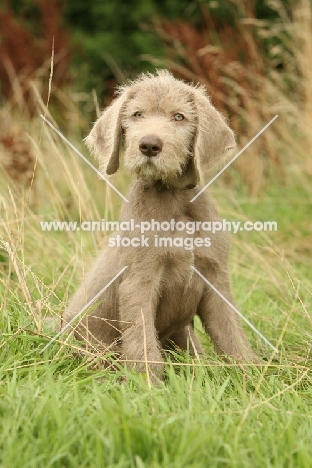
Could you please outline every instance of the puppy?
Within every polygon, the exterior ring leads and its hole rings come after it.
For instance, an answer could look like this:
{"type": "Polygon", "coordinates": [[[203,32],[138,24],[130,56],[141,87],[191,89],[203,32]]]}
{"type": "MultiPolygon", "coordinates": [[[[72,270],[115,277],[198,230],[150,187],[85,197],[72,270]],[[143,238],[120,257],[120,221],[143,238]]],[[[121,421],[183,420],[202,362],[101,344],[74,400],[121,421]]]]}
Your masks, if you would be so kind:
{"type": "Polygon", "coordinates": [[[203,173],[234,152],[236,147],[234,135],[221,115],[212,105],[204,88],[190,85],[176,79],[166,70],[153,74],[143,74],[138,79],[119,89],[118,96],[97,121],[85,142],[98,159],[104,174],[113,175],[122,163],[123,171],[135,177],[128,196],[129,202],[123,204],[120,222],[132,227],[110,238],[108,246],[100,255],[73,298],[64,318],[67,323],[125,267],[124,271],[97,299],[74,330],[78,338],[104,344],[111,350],[119,345],[124,358],[140,372],[148,370],[155,379],[161,377],[163,370],[163,349],[174,346],[196,355],[203,351],[191,325],[195,315],[199,316],[205,330],[221,355],[239,361],[257,361],[256,357],[250,349],[237,315],[224,299],[234,304],[230,289],[228,258],[229,241],[226,232],[207,233],[204,223],[220,220],[214,203],[206,191],[193,201],[198,192],[203,173]],[[151,227],[151,231],[142,233],[142,225],[151,227]],[[182,230],[183,226],[196,226],[192,231],[182,230]],[[216,288],[210,287],[203,277],[216,288]]]}

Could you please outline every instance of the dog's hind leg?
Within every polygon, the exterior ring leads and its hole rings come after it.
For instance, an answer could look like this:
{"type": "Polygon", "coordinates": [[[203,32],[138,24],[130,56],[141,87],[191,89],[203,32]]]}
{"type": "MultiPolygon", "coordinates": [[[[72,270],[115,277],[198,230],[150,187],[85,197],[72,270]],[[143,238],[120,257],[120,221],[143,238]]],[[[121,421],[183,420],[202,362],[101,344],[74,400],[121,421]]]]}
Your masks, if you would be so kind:
{"type": "MultiPolygon", "coordinates": [[[[70,329],[74,331],[76,338],[90,343],[110,345],[120,338],[120,331],[118,317],[118,287],[122,277],[118,277],[89,307],[88,310],[73,322],[70,329]]],[[[117,251],[111,248],[103,251],[74,295],[63,317],[64,324],[70,322],[76,315],[80,313],[87,304],[111,281],[121,268],[118,261],[117,251]]]]}

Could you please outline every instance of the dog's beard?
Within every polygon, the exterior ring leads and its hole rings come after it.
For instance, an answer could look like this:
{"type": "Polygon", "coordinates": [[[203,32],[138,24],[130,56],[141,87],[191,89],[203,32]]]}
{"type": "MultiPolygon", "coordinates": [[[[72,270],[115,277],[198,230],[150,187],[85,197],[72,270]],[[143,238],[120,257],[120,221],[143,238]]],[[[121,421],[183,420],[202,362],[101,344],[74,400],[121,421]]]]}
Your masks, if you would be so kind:
{"type": "Polygon", "coordinates": [[[170,159],[168,157],[169,164],[165,162],[165,157],[161,157],[157,156],[147,158],[139,156],[134,160],[128,160],[125,157],[124,164],[125,170],[131,175],[140,178],[156,180],[161,180],[166,181],[169,179],[181,176],[186,166],[188,160],[186,157],[185,161],[181,161],[178,157],[175,158],[171,156],[170,159]]]}
{"type": "Polygon", "coordinates": [[[134,174],[139,177],[146,178],[154,179],[157,178],[161,178],[162,172],[164,176],[166,172],[167,171],[160,171],[152,161],[145,161],[140,164],[137,164],[133,169],[133,174],[134,174]]]}
{"type": "Polygon", "coordinates": [[[136,175],[138,178],[142,178],[156,180],[161,180],[166,181],[170,178],[178,177],[182,174],[183,170],[183,166],[181,165],[174,167],[176,168],[170,167],[166,168],[166,167],[161,166],[153,161],[148,161],[137,165],[134,167],[132,173],[136,175]]]}

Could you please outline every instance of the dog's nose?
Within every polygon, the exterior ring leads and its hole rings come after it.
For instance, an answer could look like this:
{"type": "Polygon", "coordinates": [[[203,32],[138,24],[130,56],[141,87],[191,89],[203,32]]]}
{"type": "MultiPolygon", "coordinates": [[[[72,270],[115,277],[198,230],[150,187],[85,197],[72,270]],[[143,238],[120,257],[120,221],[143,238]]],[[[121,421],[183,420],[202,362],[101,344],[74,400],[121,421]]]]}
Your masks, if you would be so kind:
{"type": "Polygon", "coordinates": [[[152,135],[149,135],[142,138],[139,144],[139,148],[141,152],[145,155],[149,157],[157,156],[157,154],[161,152],[163,144],[161,140],[157,137],[152,135]]]}

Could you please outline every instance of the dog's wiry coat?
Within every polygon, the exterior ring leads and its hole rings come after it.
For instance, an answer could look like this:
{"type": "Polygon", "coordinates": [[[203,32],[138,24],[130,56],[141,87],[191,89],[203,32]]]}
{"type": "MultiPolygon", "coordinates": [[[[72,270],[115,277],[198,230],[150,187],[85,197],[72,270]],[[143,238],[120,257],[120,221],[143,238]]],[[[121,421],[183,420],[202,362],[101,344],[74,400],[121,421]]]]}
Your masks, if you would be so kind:
{"type": "MultiPolygon", "coordinates": [[[[65,322],[69,320],[85,306],[124,266],[128,266],[123,275],[110,286],[97,303],[82,320],[76,330],[76,336],[110,345],[119,341],[124,358],[136,364],[137,371],[145,371],[144,359],[163,362],[162,350],[174,344],[183,350],[188,349],[195,354],[203,352],[190,324],[196,314],[200,317],[205,330],[210,336],[220,354],[229,356],[236,360],[255,361],[256,357],[249,347],[236,313],[191,269],[192,264],[233,304],[227,264],[228,252],[228,236],[224,231],[215,234],[209,233],[211,247],[195,247],[191,250],[173,246],[155,247],[152,242],[149,247],[108,247],[101,254],[75,295],[65,315],[65,322]],[[143,317],[145,325],[145,334],[143,328],[143,317]]],[[[136,224],[145,221],[208,221],[220,220],[215,205],[207,193],[203,193],[193,203],[189,203],[199,190],[197,184],[206,170],[235,150],[235,138],[222,116],[212,105],[204,89],[186,84],[174,78],[169,72],[159,71],[154,75],[146,74],[119,90],[119,95],[96,122],[87,140],[87,144],[99,160],[101,170],[107,174],[113,174],[121,164],[126,172],[137,177],[128,194],[129,203],[124,203],[121,215],[121,221],[135,220],[136,224]],[[161,143],[153,157],[143,154],[142,143],[146,138],[161,143]],[[124,148],[122,164],[120,158],[122,139],[124,148]]],[[[207,237],[207,232],[197,231],[192,235],[179,231],[146,233],[163,237],[207,237]]],[[[161,375],[163,366],[159,364],[150,364],[150,369],[154,375],[161,375]]],[[[140,231],[118,233],[129,238],[140,237],[140,231]]]]}

